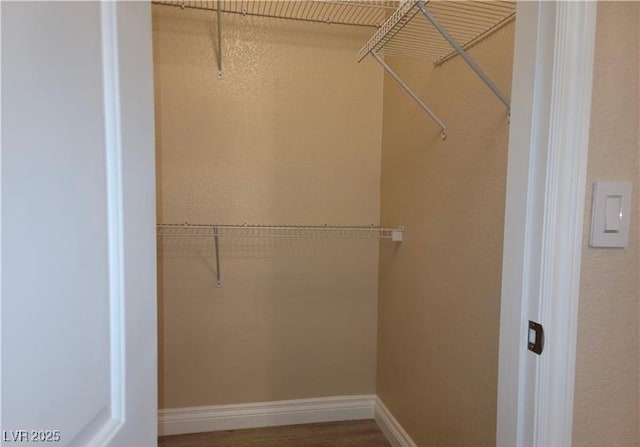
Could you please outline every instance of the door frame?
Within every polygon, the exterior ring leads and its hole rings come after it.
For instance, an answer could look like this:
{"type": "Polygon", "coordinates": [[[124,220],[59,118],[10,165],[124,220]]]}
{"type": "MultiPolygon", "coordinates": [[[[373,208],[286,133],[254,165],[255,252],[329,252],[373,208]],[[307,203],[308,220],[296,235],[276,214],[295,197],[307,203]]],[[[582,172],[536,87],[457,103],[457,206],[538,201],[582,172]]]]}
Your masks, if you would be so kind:
{"type": "Polygon", "coordinates": [[[517,7],[514,69],[508,162],[501,305],[497,424],[497,447],[571,447],[578,308],[588,148],[597,3],[584,1],[571,2],[519,1],[517,7]],[[547,345],[540,358],[527,350],[528,320],[540,321],[545,327],[547,345]]]}
{"type": "Polygon", "coordinates": [[[579,291],[592,85],[596,14],[596,2],[518,2],[517,9],[512,106],[508,161],[500,331],[497,428],[497,447],[571,447],[579,291]],[[527,349],[529,319],[544,324],[547,346],[539,357],[527,349]]]}

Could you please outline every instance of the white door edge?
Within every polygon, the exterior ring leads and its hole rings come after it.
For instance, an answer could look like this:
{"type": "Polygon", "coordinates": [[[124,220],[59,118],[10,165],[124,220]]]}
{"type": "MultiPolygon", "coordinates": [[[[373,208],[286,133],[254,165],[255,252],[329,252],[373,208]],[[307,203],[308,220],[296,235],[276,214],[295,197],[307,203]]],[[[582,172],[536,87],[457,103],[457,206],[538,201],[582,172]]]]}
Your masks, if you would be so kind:
{"type": "Polygon", "coordinates": [[[70,446],[144,446],[157,444],[157,371],[155,186],[152,39],[151,5],[143,2],[59,3],[15,2],[1,5],[3,46],[2,63],[2,170],[2,259],[2,280],[2,307],[2,332],[19,334],[1,339],[2,443],[48,441],[70,446]]]}
{"type": "MultiPolygon", "coordinates": [[[[2,159],[2,106],[1,108],[2,100],[2,88],[0,87],[0,255],[2,252],[2,215],[2,159]]],[[[3,366],[2,357],[3,359],[2,350],[2,343],[0,343],[0,427],[4,427],[1,406],[3,394],[2,391],[2,376],[3,366]]],[[[0,339],[2,332],[2,303],[3,298],[1,256],[0,257],[0,339]]],[[[0,1],[0,24],[2,17],[2,4],[0,1]]],[[[2,48],[2,32],[0,32],[0,48],[2,48]]],[[[0,80],[0,84],[1,86],[1,78],[0,80]]]]}
{"type": "Polygon", "coordinates": [[[118,59],[117,24],[116,3],[105,2],[101,4],[102,49],[103,63],[106,155],[107,173],[109,249],[109,285],[111,352],[111,418],[119,422],[113,426],[114,433],[121,427],[124,414],[125,391],[124,348],[124,274],[122,213],[123,205],[121,124],[120,111],[118,59]]]}
{"type": "Polygon", "coordinates": [[[510,134],[503,267],[498,394],[497,447],[570,447],[571,443],[579,289],[591,100],[596,14],[596,2],[520,2],[517,14],[512,118],[510,134]],[[545,327],[546,345],[541,357],[527,351],[528,320],[538,321],[545,327]]]}

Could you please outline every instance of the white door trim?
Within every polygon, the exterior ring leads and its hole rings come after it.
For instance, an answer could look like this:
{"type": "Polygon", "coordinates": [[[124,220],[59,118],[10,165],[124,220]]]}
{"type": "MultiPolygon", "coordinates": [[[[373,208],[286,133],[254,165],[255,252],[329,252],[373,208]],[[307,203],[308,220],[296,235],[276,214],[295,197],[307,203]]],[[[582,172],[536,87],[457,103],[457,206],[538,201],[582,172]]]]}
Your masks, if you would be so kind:
{"type": "Polygon", "coordinates": [[[578,303],[591,100],[596,12],[596,2],[520,2],[517,13],[512,118],[510,133],[503,268],[500,343],[497,440],[498,447],[570,447],[571,443],[578,303]],[[546,346],[540,358],[527,350],[528,320],[539,321],[546,329],[546,346]]]}

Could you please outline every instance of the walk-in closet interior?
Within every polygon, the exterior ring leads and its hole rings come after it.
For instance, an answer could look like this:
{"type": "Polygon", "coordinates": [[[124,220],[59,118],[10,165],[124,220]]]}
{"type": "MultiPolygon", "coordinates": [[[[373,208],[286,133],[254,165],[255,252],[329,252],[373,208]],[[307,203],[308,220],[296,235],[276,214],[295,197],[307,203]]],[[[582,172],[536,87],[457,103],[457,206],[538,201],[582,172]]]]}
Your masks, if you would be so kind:
{"type": "Polygon", "coordinates": [[[304,1],[153,1],[157,178],[159,371],[160,434],[167,435],[273,425],[375,418],[393,445],[444,446],[495,446],[502,249],[515,9],[515,2],[310,0],[304,1]]]}

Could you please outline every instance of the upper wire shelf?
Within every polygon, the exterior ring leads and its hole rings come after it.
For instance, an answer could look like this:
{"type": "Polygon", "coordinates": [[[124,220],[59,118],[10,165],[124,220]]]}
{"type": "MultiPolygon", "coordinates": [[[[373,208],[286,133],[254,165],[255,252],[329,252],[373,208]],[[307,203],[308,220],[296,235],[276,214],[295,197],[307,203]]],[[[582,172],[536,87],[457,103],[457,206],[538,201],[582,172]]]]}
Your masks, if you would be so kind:
{"type": "Polygon", "coordinates": [[[399,4],[399,0],[369,0],[365,1],[349,0],[276,0],[255,1],[213,0],[152,0],[154,4],[201,10],[218,11],[218,5],[221,12],[251,16],[286,19],[309,22],[367,27],[379,27],[393,12],[399,4]]]}
{"type": "Polygon", "coordinates": [[[383,59],[384,55],[399,56],[424,60],[435,59],[436,65],[456,55],[460,56],[465,62],[505,106],[510,113],[510,100],[504,93],[469,55],[465,50],[515,18],[515,1],[505,1],[404,0],[397,9],[359,51],[358,58],[359,63],[370,54],[399,85],[432,119],[440,127],[442,140],[446,139],[447,133],[446,125],[399,76],[383,59]]]}
{"type": "Polygon", "coordinates": [[[316,226],[301,226],[254,225],[242,224],[238,225],[220,224],[195,224],[186,223],[182,224],[157,224],[157,235],[162,236],[222,237],[280,237],[303,238],[358,238],[381,239],[390,239],[394,241],[402,241],[404,229],[403,227],[387,228],[376,226],[330,226],[326,225],[316,226]]]}
{"type": "Polygon", "coordinates": [[[422,12],[421,8],[426,6],[431,14],[448,33],[462,48],[466,49],[511,21],[515,18],[516,8],[515,1],[457,1],[437,0],[425,1],[405,0],[363,47],[359,52],[358,61],[362,60],[371,52],[393,56],[399,56],[433,62],[438,65],[458,53],[452,48],[451,44],[422,12]]]}

